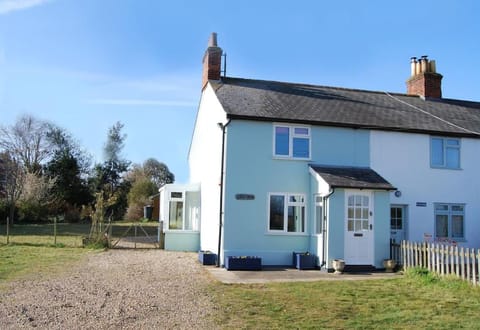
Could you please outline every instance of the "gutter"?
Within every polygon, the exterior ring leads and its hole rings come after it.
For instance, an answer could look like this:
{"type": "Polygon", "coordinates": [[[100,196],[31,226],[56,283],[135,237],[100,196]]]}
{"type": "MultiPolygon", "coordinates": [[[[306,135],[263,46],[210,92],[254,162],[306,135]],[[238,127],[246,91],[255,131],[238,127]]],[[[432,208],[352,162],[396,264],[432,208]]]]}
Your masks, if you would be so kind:
{"type": "Polygon", "coordinates": [[[220,189],[219,213],[219,225],[218,242],[217,261],[216,266],[220,268],[220,264],[221,244],[222,240],[223,218],[223,201],[224,179],[224,173],[225,151],[225,145],[226,127],[230,124],[231,120],[229,118],[226,124],[218,123],[218,127],[222,129],[222,144],[221,149],[222,147],[221,158],[221,166],[220,189]]]}
{"type": "Polygon", "coordinates": [[[331,188],[331,189],[327,195],[323,197],[322,218],[323,216],[322,223],[323,221],[322,230],[322,261],[320,265],[320,269],[324,266],[326,266],[326,248],[325,250],[326,242],[326,237],[327,233],[326,226],[327,220],[326,222],[327,214],[326,207],[327,201],[331,195],[335,192],[335,188],[331,188]]]}

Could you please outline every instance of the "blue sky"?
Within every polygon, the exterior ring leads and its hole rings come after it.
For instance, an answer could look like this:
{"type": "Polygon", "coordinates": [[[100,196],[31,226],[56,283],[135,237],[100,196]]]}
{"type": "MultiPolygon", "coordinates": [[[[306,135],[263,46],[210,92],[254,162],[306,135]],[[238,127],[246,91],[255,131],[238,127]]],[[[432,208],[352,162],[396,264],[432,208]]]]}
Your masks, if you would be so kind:
{"type": "Polygon", "coordinates": [[[405,93],[405,82],[410,73],[409,60],[411,56],[428,55],[437,62],[437,71],[443,75],[442,91],[444,97],[480,101],[480,19],[480,0],[369,1],[268,1],[225,1],[69,0],[0,0],[0,125],[12,125],[21,114],[30,114],[66,128],[100,162],[108,128],[118,121],[124,123],[127,136],[124,157],[138,164],[151,156],[165,162],[176,176],[178,182],[188,182],[187,154],[200,95],[201,61],[211,32],[217,32],[219,44],[227,54],[227,75],[233,76],[405,93]]]}

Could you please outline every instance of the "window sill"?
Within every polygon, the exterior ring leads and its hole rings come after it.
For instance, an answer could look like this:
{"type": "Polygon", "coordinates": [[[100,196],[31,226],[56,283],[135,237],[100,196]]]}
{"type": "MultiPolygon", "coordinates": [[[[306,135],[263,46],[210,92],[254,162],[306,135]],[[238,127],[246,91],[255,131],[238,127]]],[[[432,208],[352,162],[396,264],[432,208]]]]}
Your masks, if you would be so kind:
{"type": "Polygon", "coordinates": [[[299,161],[311,161],[311,157],[309,158],[300,158],[290,157],[286,157],[278,156],[274,155],[273,158],[275,160],[282,160],[299,161]]]}
{"type": "Polygon", "coordinates": [[[266,234],[264,235],[273,236],[296,236],[305,237],[311,235],[305,232],[292,232],[274,231],[268,231],[264,233],[266,234]]]}
{"type": "Polygon", "coordinates": [[[446,170],[451,170],[460,171],[464,169],[460,168],[456,168],[448,167],[435,166],[431,165],[430,167],[431,169],[446,170]]]}
{"type": "Polygon", "coordinates": [[[169,233],[200,233],[200,231],[198,230],[191,230],[175,229],[167,229],[166,228],[165,233],[171,232],[169,233]]]}

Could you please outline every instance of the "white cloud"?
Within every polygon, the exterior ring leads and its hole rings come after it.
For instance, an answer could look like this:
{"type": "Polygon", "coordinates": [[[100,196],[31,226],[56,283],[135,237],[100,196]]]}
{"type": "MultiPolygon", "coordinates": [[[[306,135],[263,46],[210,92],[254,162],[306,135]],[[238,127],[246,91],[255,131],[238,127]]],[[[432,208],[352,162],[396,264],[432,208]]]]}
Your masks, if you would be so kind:
{"type": "Polygon", "coordinates": [[[33,7],[42,5],[48,2],[50,2],[53,0],[0,0],[0,15],[2,14],[6,14],[10,12],[28,9],[33,7]]]}
{"type": "Polygon", "coordinates": [[[90,99],[86,102],[90,104],[108,105],[131,106],[157,106],[180,107],[186,107],[197,106],[198,104],[197,102],[189,101],[162,100],[135,99],[90,99]]]}

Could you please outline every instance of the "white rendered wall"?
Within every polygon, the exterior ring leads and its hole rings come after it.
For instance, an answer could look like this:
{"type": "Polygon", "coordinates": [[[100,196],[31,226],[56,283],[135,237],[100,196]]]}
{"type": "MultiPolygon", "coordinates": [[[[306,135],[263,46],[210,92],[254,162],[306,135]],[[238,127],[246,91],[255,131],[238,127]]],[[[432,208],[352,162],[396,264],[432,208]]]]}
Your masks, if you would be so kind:
{"type": "Polygon", "coordinates": [[[424,233],[434,235],[434,203],[466,203],[464,229],[466,241],[459,245],[480,248],[480,175],[479,171],[480,157],[480,140],[465,138],[461,139],[461,170],[439,169],[430,168],[430,135],[388,132],[372,131],[370,137],[370,149],[371,167],[398,189],[402,192],[400,197],[396,197],[392,191],[390,198],[391,204],[408,205],[407,239],[414,241],[423,241],[424,233]],[[426,207],[415,206],[417,202],[426,202],[426,207]]]}
{"type": "Polygon", "coordinates": [[[218,248],[219,212],[221,157],[222,135],[222,129],[218,127],[218,123],[226,123],[226,115],[214,92],[210,82],[203,91],[198,111],[188,158],[189,162],[190,178],[190,183],[199,183],[201,191],[200,242],[202,250],[210,250],[216,253],[218,248]]]}

